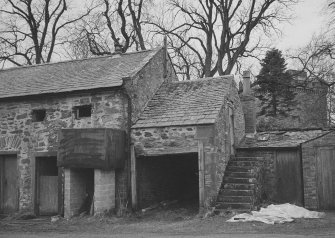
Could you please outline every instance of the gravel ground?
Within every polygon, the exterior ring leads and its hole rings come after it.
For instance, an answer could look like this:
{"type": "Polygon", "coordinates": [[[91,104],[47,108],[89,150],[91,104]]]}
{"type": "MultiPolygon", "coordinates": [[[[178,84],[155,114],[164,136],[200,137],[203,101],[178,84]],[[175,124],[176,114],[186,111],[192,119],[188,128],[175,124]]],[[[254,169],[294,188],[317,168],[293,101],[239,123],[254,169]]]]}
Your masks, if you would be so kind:
{"type": "Polygon", "coordinates": [[[229,223],[225,221],[231,217],[230,215],[219,216],[219,215],[203,219],[198,216],[194,210],[179,208],[174,209],[158,209],[144,213],[140,213],[121,218],[115,217],[77,217],[67,220],[62,218],[55,222],[50,221],[50,217],[45,217],[27,220],[9,219],[4,219],[0,220],[0,237],[46,237],[50,238],[67,237],[169,237],[246,237],[250,238],[257,237],[335,237],[335,212],[327,212],[325,217],[320,219],[297,219],[292,223],[269,225],[257,222],[237,223],[229,223]]]}

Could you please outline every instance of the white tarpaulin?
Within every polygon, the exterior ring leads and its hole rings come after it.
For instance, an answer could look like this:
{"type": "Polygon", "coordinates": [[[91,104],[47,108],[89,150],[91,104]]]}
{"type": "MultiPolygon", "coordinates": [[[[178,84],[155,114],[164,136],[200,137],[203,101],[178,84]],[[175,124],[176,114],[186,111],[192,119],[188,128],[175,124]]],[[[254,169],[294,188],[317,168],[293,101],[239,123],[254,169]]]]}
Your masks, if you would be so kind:
{"type": "Polygon", "coordinates": [[[320,218],[324,216],[324,213],[320,212],[310,211],[302,207],[301,207],[287,203],[286,204],[274,205],[270,205],[265,208],[261,208],[260,211],[252,211],[251,214],[245,213],[236,215],[226,222],[238,222],[255,221],[259,221],[268,224],[291,222],[296,218],[320,218]]]}

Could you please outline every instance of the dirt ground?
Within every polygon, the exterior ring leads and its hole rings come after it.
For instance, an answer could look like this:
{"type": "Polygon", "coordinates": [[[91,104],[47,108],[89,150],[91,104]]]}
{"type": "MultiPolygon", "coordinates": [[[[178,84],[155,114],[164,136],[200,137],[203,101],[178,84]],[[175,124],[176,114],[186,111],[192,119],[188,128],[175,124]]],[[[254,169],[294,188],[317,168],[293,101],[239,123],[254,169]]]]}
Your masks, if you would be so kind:
{"type": "Polygon", "coordinates": [[[326,212],[325,218],[317,219],[297,219],[291,223],[270,225],[258,222],[234,223],[225,222],[233,215],[222,214],[213,216],[206,218],[202,218],[197,215],[197,211],[190,209],[177,207],[173,208],[158,208],[154,210],[143,213],[141,212],[123,217],[109,216],[87,216],[75,217],[69,220],[61,218],[58,221],[52,222],[50,217],[42,217],[25,220],[9,218],[0,219],[0,237],[47,237],[51,238],[62,237],[186,237],[246,237],[250,238],[257,237],[335,237],[335,212],[326,212]]]}

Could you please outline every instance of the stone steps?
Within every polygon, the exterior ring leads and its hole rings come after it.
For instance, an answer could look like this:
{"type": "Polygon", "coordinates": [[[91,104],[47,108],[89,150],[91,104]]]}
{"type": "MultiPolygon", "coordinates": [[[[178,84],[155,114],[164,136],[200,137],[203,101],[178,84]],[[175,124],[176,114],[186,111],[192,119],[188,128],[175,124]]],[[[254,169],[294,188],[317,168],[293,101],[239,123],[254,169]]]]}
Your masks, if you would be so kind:
{"type": "Polygon", "coordinates": [[[222,189],[220,192],[221,195],[226,196],[252,196],[254,195],[254,191],[251,189],[246,190],[238,189],[239,190],[231,189],[222,189]]]}
{"type": "Polygon", "coordinates": [[[253,196],[248,195],[236,196],[231,196],[226,195],[222,196],[219,196],[218,198],[218,202],[222,202],[235,203],[252,203],[253,201],[253,196]]]}
{"type": "Polygon", "coordinates": [[[247,166],[250,167],[255,167],[259,165],[261,163],[258,161],[253,161],[237,160],[231,160],[233,161],[229,161],[228,166],[243,167],[247,166]]]}
{"type": "Polygon", "coordinates": [[[244,172],[238,171],[227,171],[226,170],[225,175],[227,175],[227,177],[245,178],[252,178],[256,175],[252,172],[246,172],[242,171],[244,172]]]}
{"type": "Polygon", "coordinates": [[[255,206],[255,190],[257,182],[257,172],[262,164],[263,158],[259,157],[233,157],[228,163],[223,180],[223,181],[218,197],[217,196],[216,210],[221,211],[227,209],[231,209],[237,211],[251,211],[255,206]]]}
{"type": "Polygon", "coordinates": [[[255,167],[253,166],[242,166],[244,167],[238,166],[227,166],[226,171],[233,172],[253,172],[255,171],[255,167]]]}
{"type": "Polygon", "coordinates": [[[216,210],[217,209],[221,210],[226,209],[240,210],[245,211],[251,211],[253,209],[253,205],[251,203],[247,203],[229,202],[217,202],[216,206],[216,210]]]}
{"type": "Polygon", "coordinates": [[[230,183],[247,184],[253,184],[257,182],[257,179],[255,178],[247,178],[231,177],[227,177],[225,176],[223,180],[226,183],[230,183]]]}

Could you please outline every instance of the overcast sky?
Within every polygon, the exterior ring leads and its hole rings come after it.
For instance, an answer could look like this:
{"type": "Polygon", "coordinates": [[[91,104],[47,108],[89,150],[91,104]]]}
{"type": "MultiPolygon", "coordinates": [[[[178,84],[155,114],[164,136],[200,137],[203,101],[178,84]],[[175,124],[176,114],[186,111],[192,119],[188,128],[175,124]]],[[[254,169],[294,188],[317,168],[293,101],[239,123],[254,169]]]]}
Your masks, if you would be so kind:
{"type": "Polygon", "coordinates": [[[302,0],[294,9],[295,18],[291,20],[291,24],[285,24],[283,27],[283,34],[282,39],[277,39],[274,44],[274,46],[282,50],[285,50],[291,48],[298,48],[304,46],[310,40],[314,33],[318,33],[324,27],[326,18],[325,14],[322,12],[322,8],[326,5],[327,0],[302,0]]]}

